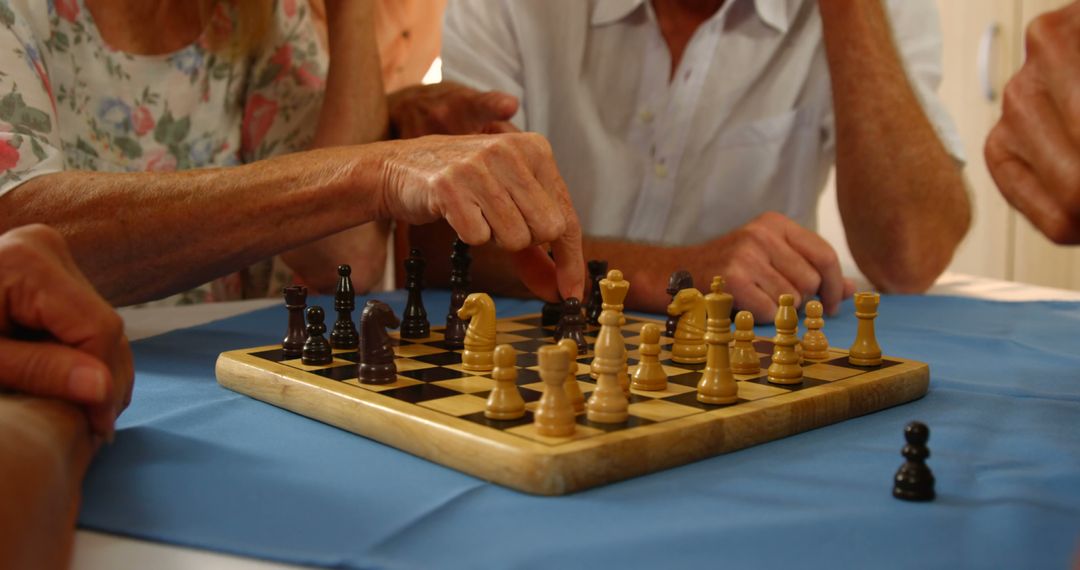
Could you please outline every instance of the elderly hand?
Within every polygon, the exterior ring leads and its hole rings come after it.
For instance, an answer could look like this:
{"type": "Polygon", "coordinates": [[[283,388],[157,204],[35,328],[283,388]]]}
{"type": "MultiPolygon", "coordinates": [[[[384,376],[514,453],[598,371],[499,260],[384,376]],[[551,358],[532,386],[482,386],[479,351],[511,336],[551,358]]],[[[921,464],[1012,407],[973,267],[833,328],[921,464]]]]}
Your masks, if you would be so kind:
{"type": "Polygon", "coordinates": [[[123,332],[123,321],[95,291],[76,266],[61,235],[45,225],[31,225],[12,230],[0,236],[0,386],[27,394],[67,400],[85,405],[93,431],[111,438],[116,418],[130,401],[133,378],[132,354],[123,332]]]}
{"type": "Polygon", "coordinates": [[[411,138],[432,134],[494,134],[520,131],[508,122],[518,110],[518,100],[514,96],[497,91],[481,92],[453,82],[443,82],[438,84],[409,87],[390,94],[388,100],[390,120],[400,138],[411,138]]]}
{"type": "Polygon", "coordinates": [[[558,172],[548,140],[535,133],[452,137],[436,136],[381,144],[389,145],[381,167],[379,217],[401,220],[414,225],[425,224],[444,218],[465,243],[476,245],[491,241],[514,254],[515,265],[522,280],[534,294],[551,301],[572,296],[581,297],[585,279],[580,227],[565,184],[558,172]],[[554,262],[545,254],[548,244],[554,253],[554,262]]]}
{"type": "Polygon", "coordinates": [[[990,172],[1004,197],[1050,239],[1061,244],[1080,244],[1080,1],[1064,8],[1045,14],[1034,20],[1028,29],[1026,41],[1027,60],[1019,72],[1005,87],[1002,118],[991,132],[985,146],[985,156],[990,172]]]}
{"type": "Polygon", "coordinates": [[[691,259],[698,260],[693,275],[721,275],[725,278],[728,292],[732,294],[738,307],[752,312],[757,323],[771,323],[775,316],[779,295],[786,293],[794,294],[796,307],[818,295],[827,313],[831,315],[838,311],[840,302],[854,294],[854,282],[843,277],[836,253],[824,239],[779,213],[766,212],[738,229],[717,239],[695,247],[691,259]]]}

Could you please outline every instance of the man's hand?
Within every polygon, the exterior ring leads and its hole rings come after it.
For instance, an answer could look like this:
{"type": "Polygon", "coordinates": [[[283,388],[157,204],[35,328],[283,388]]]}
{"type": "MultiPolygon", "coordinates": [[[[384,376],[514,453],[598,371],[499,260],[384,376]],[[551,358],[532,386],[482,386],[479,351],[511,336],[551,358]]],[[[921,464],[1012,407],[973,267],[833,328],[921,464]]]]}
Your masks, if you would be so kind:
{"type": "Polygon", "coordinates": [[[1004,197],[1050,239],[1061,244],[1080,244],[1080,1],[1069,6],[1037,17],[1027,29],[1026,46],[1027,58],[1022,68],[1007,85],[1004,94],[1002,117],[990,134],[985,145],[985,157],[991,174],[1004,197]]]}
{"type": "Polygon", "coordinates": [[[382,162],[378,214],[379,219],[397,219],[416,226],[444,218],[466,244],[478,245],[491,241],[514,254],[514,263],[523,282],[535,294],[550,301],[573,296],[581,298],[585,279],[580,226],[565,184],[558,171],[548,141],[539,134],[521,133],[454,137],[437,136],[387,143],[389,151],[382,162]],[[554,254],[554,262],[545,254],[548,243],[554,254]]]}
{"type": "Polygon", "coordinates": [[[453,82],[443,82],[438,84],[414,86],[399,90],[388,96],[390,122],[399,138],[405,139],[434,134],[460,135],[467,134],[491,134],[519,132],[509,121],[518,110],[518,100],[514,96],[497,91],[481,92],[453,82]]]}
{"type": "Polygon", "coordinates": [[[854,293],[854,283],[843,277],[836,253],[826,241],[815,233],[802,227],[787,217],[774,212],[766,212],[740,228],[720,238],[695,247],[692,258],[699,260],[694,275],[708,280],[714,275],[723,275],[738,307],[753,312],[756,323],[769,323],[775,318],[779,295],[786,293],[794,294],[797,307],[815,296],[819,296],[828,314],[834,314],[838,311],[840,302],[854,293]]]}
{"type": "Polygon", "coordinates": [[[116,418],[130,401],[133,377],[132,357],[120,317],[95,291],[76,266],[61,235],[43,224],[16,228],[0,236],[0,386],[28,394],[72,401],[86,406],[93,431],[110,438],[116,418]]]}

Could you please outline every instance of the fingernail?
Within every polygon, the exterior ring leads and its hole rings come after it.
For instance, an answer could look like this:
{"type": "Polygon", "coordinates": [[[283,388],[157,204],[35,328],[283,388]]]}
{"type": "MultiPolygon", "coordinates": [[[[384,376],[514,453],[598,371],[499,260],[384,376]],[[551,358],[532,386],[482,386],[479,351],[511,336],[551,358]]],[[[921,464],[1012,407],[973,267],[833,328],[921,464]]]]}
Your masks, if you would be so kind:
{"type": "Polygon", "coordinates": [[[70,372],[68,390],[70,395],[81,401],[96,403],[102,402],[106,399],[108,381],[101,369],[97,367],[85,366],[77,366],[70,372]]]}

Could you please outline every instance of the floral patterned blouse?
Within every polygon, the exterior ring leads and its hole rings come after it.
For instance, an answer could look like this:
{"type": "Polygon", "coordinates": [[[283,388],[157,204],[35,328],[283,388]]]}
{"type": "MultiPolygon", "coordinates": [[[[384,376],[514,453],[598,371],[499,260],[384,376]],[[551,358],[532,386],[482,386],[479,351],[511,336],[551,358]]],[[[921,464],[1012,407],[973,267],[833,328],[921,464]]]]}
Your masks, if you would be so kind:
{"type": "MultiPolygon", "coordinates": [[[[310,145],[321,104],[328,59],[310,15],[306,0],[277,0],[274,23],[264,49],[248,57],[234,57],[208,49],[210,38],[231,32],[234,22],[226,3],[219,3],[208,27],[196,42],[169,55],[133,55],[113,49],[102,38],[84,0],[0,0],[0,196],[33,177],[68,169],[117,172],[175,170],[246,163],[275,155],[302,150],[310,145]]],[[[282,264],[268,261],[167,300],[170,304],[261,296],[277,291],[289,275],[282,264]]]]}

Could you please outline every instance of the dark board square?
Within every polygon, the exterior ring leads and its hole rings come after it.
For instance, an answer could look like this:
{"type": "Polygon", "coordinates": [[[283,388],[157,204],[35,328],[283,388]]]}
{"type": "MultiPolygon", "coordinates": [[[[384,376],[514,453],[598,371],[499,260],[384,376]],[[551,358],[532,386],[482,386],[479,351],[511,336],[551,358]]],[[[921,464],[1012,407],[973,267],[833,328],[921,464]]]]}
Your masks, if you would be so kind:
{"type": "Polygon", "coordinates": [[[508,320],[525,325],[532,326],[530,327],[540,328],[542,325],[542,319],[538,316],[530,316],[528,317],[521,317],[508,319],[508,320]]]}
{"type": "Polygon", "coordinates": [[[515,330],[507,333],[510,334],[535,339],[552,338],[554,334],[554,329],[549,330],[542,328],[529,328],[531,329],[515,330]]]}
{"type": "Polygon", "coordinates": [[[753,344],[756,352],[767,354],[771,354],[774,350],[774,343],[770,341],[762,341],[754,341],[753,344]]]}
{"type": "Polygon", "coordinates": [[[770,367],[772,362],[771,360],[771,356],[764,356],[759,358],[760,367],[762,370],[766,370],[770,367]]]}
{"type": "Polygon", "coordinates": [[[668,382],[690,387],[696,387],[700,380],[702,375],[700,372],[688,372],[686,373],[670,376],[669,375],[668,382]]]}
{"type": "MultiPolygon", "coordinates": [[[[529,388],[523,388],[519,390],[519,392],[525,402],[528,403],[538,401],[541,397],[543,393],[529,388]]],[[[486,391],[472,393],[471,395],[482,398],[486,400],[491,392],[490,390],[486,391]]]]}
{"type": "Polygon", "coordinates": [[[459,395],[461,393],[437,385],[429,384],[419,384],[383,391],[381,395],[388,396],[400,400],[414,404],[427,401],[459,395]]]}
{"type": "Polygon", "coordinates": [[[662,365],[692,370],[704,370],[706,364],[705,362],[693,364],[689,364],[677,363],[672,359],[668,358],[660,361],[662,365]]]}
{"type": "Polygon", "coordinates": [[[359,353],[352,351],[346,352],[335,353],[333,357],[356,363],[359,361],[359,353]]]}
{"type": "Polygon", "coordinates": [[[441,352],[443,353],[438,353],[412,357],[410,359],[439,366],[444,366],[454,364],[460,364],[462,360],[462,355],[455,352],[441,352]]]}
{"type": "Polygon", "coordinates": [[[735,404],[725,405],[714,405],[701,402],[697,399],[697,392],[693,391],[665,398],[663,400],[672,402],[704,410],[711,410],[729,407],[748,401],[740,398],[735,404]]]}
{"type": "Polygon", "coordinates": [[[355,365],[344,365],[310,371],[313,374],[334,380],[341,381],[358,378],[358,367],[355,365]]]}
{"type": "Polygon", "coordinates": [[[588,420],[587,414],[581,414],[577,416],[576,421],[578,424],[602,430],[606,432],[610,432],[623,430],[655,423],[654,421],[632,415],[628,417],[627,421],[620,423],[605,423],[593,422],[588,420]]]}
{"type": "Polygon", "coordinates": [[[466,420],[500,430],[504,430],[515,427],[528,424],[533,422],[533,415],[531,411],[526,411],[523,417],[512,420],[495,420],[487,418],[482,411],[460,417],[466,420]]]}
{"type": "Polygon", "coordinates": [[[525,368],[539,365],[538,364],[538,353],[519,353],[516,358],[516,365],[525,368]]]}
{"type": "Polygon", "coordinates": [[[264,351],[249,353],[252,356],[275,362],[280,362],[288,359],[284,357],[282,348],[273,349],[264,351]]]}
{"type": "Polygon", "coordinates": [[[429,368],[400,372],[400,375],[424,382],[430,382],[460,378],[468,376],[468,374],[447,368],[436,367],[434,368],[429,368]]]}
{"type": "Polygon", "coordinates": [[[516,384],[520,386],[521,385],[530,384],[542,381],[539,372],[540,371],[527,369],[519,369],[516,384]]]}
{"type": "MultiPolygon", "coordinates": [[[[553,346],[553,340],[551,339],[546,340],[534,339],[532,340],[522,341],[511,343],[512,346],[519,351],[527,353],[536,353],[541,348],[545,346],[553,346]]],[[[509,333],[513,335],[517,333],[509,333]]]]}
{"type": "Polygon", "coordinates": [[[850,363],[847,356],[838,358],[823,362],[826,364],[866,372],[886,368],[900,364],[900,362],[886,359],[883,359],[882,364],[877,366],[858,366],[850,363]]]}
{"type": "Polygon", "coordinates": [[[457,350],[463,348],[463,346],[451,346],[445,339],[437,341],[424,343],[424,345],[449,351],[457,350]]]}
{"type": "Polygon", "coordinates": [[[788,385],[771,383],[768,380],[767,372],[763,376],[749,380],[744,380],[744,382],[751,382],[783,389],[793,392],[830,383],[825,381],[804,377],[801,384],[788,385]]]}

